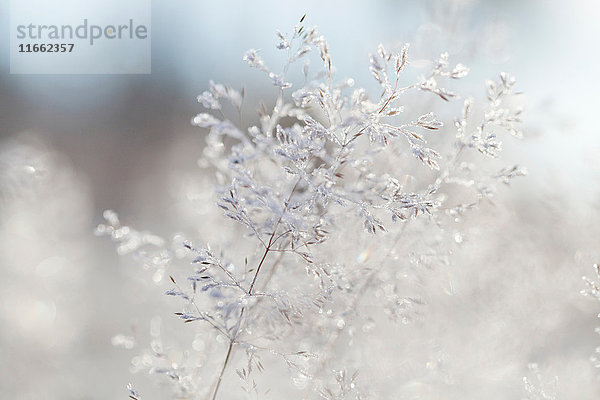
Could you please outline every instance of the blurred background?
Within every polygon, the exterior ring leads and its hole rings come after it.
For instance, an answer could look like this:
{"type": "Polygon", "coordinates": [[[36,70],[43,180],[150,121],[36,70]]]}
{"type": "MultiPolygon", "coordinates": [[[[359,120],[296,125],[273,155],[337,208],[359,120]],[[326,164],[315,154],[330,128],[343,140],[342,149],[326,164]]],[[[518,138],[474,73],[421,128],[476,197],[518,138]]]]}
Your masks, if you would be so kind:
{"type": "MultiPolygon", "coordinates": [[[[245,1],[202,2],[153,0],[152,5],[152,75],[9,75],[7,31],[0,41],[0,138],[0,399],[94,399],[125,398],[131,354],[110,344],[114,335],[151,319],[156,301],[136,294],[136,262],[118,257],[111,242],[92,235],[105,209],[116,209],[128,224],[168,237],[177,232],[198,229],[184,211],[191,200],[188,188],[203,193],[197,161],[203,146],[203,133],[189,122],[201,109],[195,97],[207,88],[210,79],[246,91],[248,105],[261,98],[272,102],[277,91],[241,60],[246,49],[258,48],[269,66],[282,63],[276,48],[275,30],[289,31],[305,12],[307,25],[317,25],[329,44],[338,77],[353,77],[360,85],[371,86],[368,55],[381,43],[391,48],[410,41],[412,60],[431,59],[445,51],[472,70],[460,90],[485,96],[483,81],[505,71],[515,75],[525,98],[525,137],[518,146],[509,146],[509,157],[530,171],[505,198],[514,213],[498,216],[486,230],[485,246],[500,269],[483,279],[483,287],[499,280],[529,301],[523,321],[544,321],[516,328],[533,336],[537,346],[521,360],[540,362],[549,377],[559,375],[559,392],[565,398],[598,398],[600,384],[588,359],[600,340],[594,332],[598,304],[579,295],[582,274],[593,275],[592,262],[600,262],[600,134],[596,125],[599,84],[597,72],[600,61],[600,7],[593,1],[480,0],[418,1],[305,1],[301,2],[245,1]]],[[[522,384],[516,370],[514,388],[505,393],[519,397],[522,384]]],[[[2,0],[1,26],[8,26],[8,1],[2,0]]],[[[496,304],[515,296],[504,292],[496,304]]]]}

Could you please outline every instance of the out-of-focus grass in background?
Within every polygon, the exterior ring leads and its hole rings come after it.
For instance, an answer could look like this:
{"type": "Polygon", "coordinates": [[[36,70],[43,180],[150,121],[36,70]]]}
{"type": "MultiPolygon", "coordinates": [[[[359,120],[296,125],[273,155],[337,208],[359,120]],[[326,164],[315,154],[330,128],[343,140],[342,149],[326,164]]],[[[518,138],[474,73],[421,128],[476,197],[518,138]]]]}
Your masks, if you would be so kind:
{"type": "MultiPolygon", "coordinates": [[[[369,82],[368,55],[381,42],[390,47],[409,41],[413,60],[436,57],[441,51],[449,51],[452,59],[472,67],[467,89],[484,94],[483,80],[503,70],[515,75],[527,99],[525,138],[520,146],[508,149],[531,173],[524,183],[519,183],[512,200],[523,225],[516,236],[527,243],[527,251],[556,252],[573,263],[554,276],[576,282],[600,250],[591,245],[599,233],[592,221],[599,221],[600,137],[596,123],[600,34],[598,5],[590,1],[379,1],[375,2],[311,1],[288,3],[261,1],[194,2],[178,0],[152,2],[152,75],[108,76],[8,75],[8,32],[0,40],[0,138],[0,154],[29,157],[39,163],[40,182],[30,185],[11,178],[24,172],[11,170],[11,163],[2,164],[3,190],[0,209],[0,374],[0,397],[18,399],[104,399],[122,396],[130,354],[111,348],[110,337],[128,327],[134,314],[140,321],[152,317],[151,300],[136,297],[121,279],[123,267],[109,244],[93,237],[92,232],[105,208],[117,209],[131,224],[167,235],[178,230],[182,221],[172,218],[175,186],[197,172],[194,165],[203,145],[202,134],[188,122],[201,109],[194,99],[211,80],[246,89],[249,104],[261,97],[272,101],[276,90],[241,60],[245,49],[260,48],[267,64],[280,65],[280,56],[274,48],[276,29],[289,30],[305,12],[308,24],[317,25],[328,40],[339,75],[369,82]],[[115,306],[125,304],[128,312],[115,312],[115,306]],[[568,241],[564,248],[553,246],[568,241]]],[[[584,355],[596,345],[589,320],[573,337],[584,355]]],[[[576,284],[566,306],[594,314],[593,307],[577,297],[576,284]]],[[[2,26],[8,26],[8,2],[2,6],[2,26]]],[[[562,334],[569,338],[569,325],[562,334]]]]}

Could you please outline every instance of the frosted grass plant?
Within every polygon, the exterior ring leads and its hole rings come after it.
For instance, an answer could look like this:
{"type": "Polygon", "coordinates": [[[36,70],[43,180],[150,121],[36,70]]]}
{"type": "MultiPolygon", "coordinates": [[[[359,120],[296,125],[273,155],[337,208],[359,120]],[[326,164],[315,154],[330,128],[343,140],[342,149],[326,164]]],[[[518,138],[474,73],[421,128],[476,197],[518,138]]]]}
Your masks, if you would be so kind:
{"type": "MultiPolygon", "coordinates": [[[[407,324],[427,318],[428,281],[451,264],[453,249],[463,241],[462,221],[482,203],[491,202],[497,188],[526,173],[519,165],[498,165],[505,136],[521,137],[520,116],[513,77],[503,72],[496,81],[487,81],[487,99],[481,102],[447,88],[467,75],[470,69],[459,63],[451,64],[447,52],[431,63],[427,73],[415,69],[416,81],[407,80],[411,66],[408,43],[396,52],[379,45],[368,61],[376,90],[360,87],[352,78],[338,79],[328,44],[315,27],[307,27],[304,16],[290,34],[277,33],[277,47],[285,56],[284,66],[276,70],[267,65],[257,50],[249,50],[242,58],[278,91],[273,106],[246,104],[244,92],[214,82],[197,98],[204,110],[191,120],[207,137],[200,164],[215,189],[215,211],[225,218],[210,218],[199,228],[200,240],[177,236],[171,241],[122,225],[116,213],[105,211],[106,222],[96,230],[117,242],[119,254],[134,253],[153,274],[154,281],[167,281],[166,295],[179,300],[182,308],[174,313],[182,322],[180,329],[193,333],[193,341],[173,343],[162,337],[160,318],[152,321],[150,347],[131,360],[134,369],[167,376],[176,399],[262,398],[267,394],[297,398],[352,399],[383,398],[386,390],[375,387],[378,379],[363,378],[363,355],[366,350],[359,342],[367,335],[381,335],[384,344],[394,345],[385,333],[390,321],[407,324]],[[258,108],[258,124],[247,126],[244,122],[244,109],[258,108]],[[419,109],[425,98],[432,109],[419,109]],[[439,117],[459,111],[457,118],[439,117]],[[299,83],[294,78],[299,69],[303,73],[299,83]]],[[[119,334],[112,343],[128,348],[133,347],[136,338],[119,334]]],[[[136,389],[129,387],[130,398],[141,399],[136,389]]]]}

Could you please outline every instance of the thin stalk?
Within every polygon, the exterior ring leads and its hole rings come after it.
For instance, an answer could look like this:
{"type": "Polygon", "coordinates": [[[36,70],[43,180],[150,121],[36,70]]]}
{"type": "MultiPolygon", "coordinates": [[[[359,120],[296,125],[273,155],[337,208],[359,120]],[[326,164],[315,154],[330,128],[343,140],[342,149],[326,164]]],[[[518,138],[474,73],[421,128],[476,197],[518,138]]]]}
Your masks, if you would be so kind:
{"type": "Polygon", "coordinates": [[[214,391],[211,400],[215,400],[221,383],[222,379],[227,367],[232,352],[233,344],[233,340],[230,340],[227,352],[222,368],[218,377],[214,391]]]}
{"type": "Polygon", "coordinates": [[[252,292],[257,279],[261,268],[268,254],[271,250],[271,246],[272,246],[275,235],[283,217],[288,207],[292,197],[296,190],[300,182],[301,178],[299,178],[296,182],[287,200],[286,200],[284,209],[275,226],[271,235],[268,243],[264,253],[257,267],[256,272],[254,276],[248,292],[249,295],[252,295],[252,292]]]}

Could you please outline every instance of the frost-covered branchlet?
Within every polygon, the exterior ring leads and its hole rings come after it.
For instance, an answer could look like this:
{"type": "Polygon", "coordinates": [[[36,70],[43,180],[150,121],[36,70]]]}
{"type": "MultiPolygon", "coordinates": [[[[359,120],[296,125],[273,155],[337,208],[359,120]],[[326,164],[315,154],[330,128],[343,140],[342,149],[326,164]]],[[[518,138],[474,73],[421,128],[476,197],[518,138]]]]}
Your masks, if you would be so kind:
{"type": "MultiPolygon", "coordinates": [[[[600,264],[594,264],[594,268],[596,276],[598,282],[584,276],[583,279],[588,287],[580,292],[582,295],[592,297],[599,301],[600,301],[600,264]]],[[[590,360],[596,368],[600,368],[600,345],[595,350],[593,355],[590,358],[590,360]]],[[[600,328],[596,328],[596,332],[600,335],[600,328]]],[[[600,314],[598,314],[599,319],[600,318],[600,314]]]]}
{"type": "MultiPolygon", "coordinates": [[[[315,29],[304,26],[304,16],[290,35],[278,34],[277,48],[285,53],[286,61],[280,71],[269,68],[256,50],[248,50],[243,59],[278,89],[273,108],[259,103],[259,125],[247,127],[242,124],[245,109],[244,93],[214,82],[197,100],[206,110],[193,118],[191,123],[208,131],[207,142],[200,165],[215,176],[218,196],[217,209],[238,225],[207,226],[201,229],[211,242],[211,231],[217,229],[231,239],[215,248],[180,241],[178,247],[165,246],[165,241],[120,225],[115,213],[106,213],[108,224],[99,230],[120,243],[121,252],[138,250],[148,264],[170,276],[171,287],[165,294],[180,298],[186,306],[175,314],[205,339],[204,362],[194,362],[184,345],[181,351],[186,354],[176,366],[167,363],[156,345],[138,365],[171,377],[178,398],[217,398],[235,369],[245,391],[257,395],[267,390],[256,383],[256,372],[269,371],[264,360],[279,360],[289,367],[296,386],[328,399],[368,398],[369,388],[359,390],[360,357],[335,353],[337,343],[353,331],[353,324],[375,325],[380,314],[360,314],[363,299],[377,297],[383,316],[406,323],[420,317],[419,309],[426,306],[417,285],[411,287],[405,278],[418,279],[416,269],[447,263],[447,255],[430,252],[432,242],[445,240],[446,226],[458,223],[464,214],[494,194],[496,182],[505,183],[526,172],[517,165],[499,170],[488,167],[484,156],[499,156],[503,131],[518,136],[519,111],[509,107],[515,79],[503,73],[497,83],[488,82],[488,106],[476,109],[474,99],[465,100],[462,115],[446,125],[430,110],[406,112],[404,107],[419,95],[432,97],[438,107],[460,96],[445,87],[449,81],[464,78],[469,69],[461,64],[450,66],[448,53],[442,54],[416,82],[406,82],[405,71],[411,67],[408,44],[395,53],[380,45],[370,57],[370,70],[378,86],[375,97],[351,79],[337,80],[328,43],[315,29]],[[295,65],[310,58],[315,52],[320,66],[313,73],[308,62],[301,68],[305,83],[298,87],[292,72],[295,65]],[[194,271],[182,277],[168,269],[182,257],[192,261],[194,271]],[[229,120],[225,114],[233,108],[236,112],[229,120]]],[[[454,233],[450,240],[459,243],[460,233],[454,233]]]]}
{"type": "Polygon", "coordinates": [[[526,400],[557,400],[557,389],[558,379],[556,376],[551,380],[546,381],[542,375],[537,364],[531,362],[528,366],[529,371],[534,377],[533,381],[527,377],[523,377],[524,388],[527,394],[526,400]]]}

